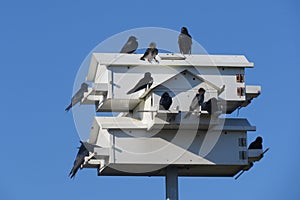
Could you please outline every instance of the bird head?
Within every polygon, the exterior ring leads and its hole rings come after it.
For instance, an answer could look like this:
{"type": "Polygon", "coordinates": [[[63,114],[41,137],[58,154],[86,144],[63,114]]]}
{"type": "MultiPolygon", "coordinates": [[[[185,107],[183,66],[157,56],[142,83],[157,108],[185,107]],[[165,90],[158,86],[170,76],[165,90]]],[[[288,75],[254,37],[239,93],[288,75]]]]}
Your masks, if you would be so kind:
{"type": "Polygon", "coordinates": [[[155,42],[151,42],[149,45],[150,48],[156,48],[156,43],[155,42]]]}
{"type": "Polygon", "coordinates": [[[206,92],[204,88],[199,88],[198,91],[199,95],[200,93],[203,94],[206,92]]]}
{"type": "Polygon", "coordinates": [[[151,77],[151,73],[150,72],[146,72],[144,75],[144,77],[151,77]]]}
{"type": "Polygon", "coordinates": [[[258,136],[256,139],[256,140],[258,143],[262,143],[263,141],[262,137],[258,136]]]}
{"type": "Polygon", "coordinates": [[[88,84],[84,83],[82,83],[81,86],[81,88],[86,89],[88,88],[88,84]]]}
{"type": "Polygon", "coordinates": [[[169,97],[169,96],[168,92],[164,92],[162,96],[163,97],[169,97]]]}
{"type": "Polygon", "coordinates": [[[134,36],[130,36],[128,40],[132,41],[136,41],[138,39],[134,36]]]}
{"type": "Polygon", "coordinates": [[[188,33],[188,31],[186,27],[182,27],[181,29],[181,33],[186,34],[188,33]]]}

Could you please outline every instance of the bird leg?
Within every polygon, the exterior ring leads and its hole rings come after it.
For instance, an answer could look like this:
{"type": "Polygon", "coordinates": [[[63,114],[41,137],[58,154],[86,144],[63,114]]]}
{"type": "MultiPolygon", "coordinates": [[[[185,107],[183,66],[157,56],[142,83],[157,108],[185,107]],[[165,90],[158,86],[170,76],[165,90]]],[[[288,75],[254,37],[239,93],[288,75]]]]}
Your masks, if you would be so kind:
{"type": "Polygon", "coordinates": [[[160,62],[156,59],[156,54],[153,58],[157,64],[158,63],[160,62]]]}

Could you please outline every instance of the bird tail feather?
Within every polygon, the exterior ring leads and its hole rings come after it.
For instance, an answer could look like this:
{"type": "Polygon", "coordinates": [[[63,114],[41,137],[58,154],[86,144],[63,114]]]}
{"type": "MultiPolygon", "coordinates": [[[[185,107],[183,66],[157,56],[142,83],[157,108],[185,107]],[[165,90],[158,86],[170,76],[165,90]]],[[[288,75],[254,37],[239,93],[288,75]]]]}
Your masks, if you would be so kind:
{"type": "Polygon", "coordinates": [[[72,108],[72,103],[64,110],[67,112],[72,108]]]}
{"type": "Polygon", "coordinates": [[[72,169],[69,174],[69,176],[72,180],[74,178],[75,174],[73,171],[73,169],[72,169]]]}

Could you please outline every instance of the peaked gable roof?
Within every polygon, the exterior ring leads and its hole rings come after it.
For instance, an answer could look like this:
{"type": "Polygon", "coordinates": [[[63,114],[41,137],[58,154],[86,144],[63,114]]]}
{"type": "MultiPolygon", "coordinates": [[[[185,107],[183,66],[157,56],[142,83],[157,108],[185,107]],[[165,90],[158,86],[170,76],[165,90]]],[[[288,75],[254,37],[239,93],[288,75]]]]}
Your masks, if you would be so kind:
{"type": "Polygon", "coordinates": [[[167,82],[176,76],[180,74],[187,73],[193,76],[199,80],[206,83],[207,84],[213,88],[217,90],[218,95],[222,93],[225,89],[225,85],[224,85],[221,87],[217,86],[209,81],[200,76],[195,74],[191,72],[187,69],[185,69],[175,75],[158,84],[146,91],[144,91],[146,92],[139,97],[140,98],[144,98],[155,89],[160,86],[167,82]]]}

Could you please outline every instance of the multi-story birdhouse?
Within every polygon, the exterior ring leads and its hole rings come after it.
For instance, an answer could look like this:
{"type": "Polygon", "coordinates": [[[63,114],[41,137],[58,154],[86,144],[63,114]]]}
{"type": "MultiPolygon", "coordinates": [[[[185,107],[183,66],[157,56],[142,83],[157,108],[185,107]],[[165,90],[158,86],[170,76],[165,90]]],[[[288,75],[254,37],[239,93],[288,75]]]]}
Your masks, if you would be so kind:
{"type": "Polygon", "coordinates": [[[248,131],[256,131],[256,127],[250,124],[247,119],[239,118],[229,118],[225,116],[242,107],[246,106],[261,93],[261,86],[250,86],[245,84],[245,68],[253,68],[253,64],[242,55],[195,55],[159,54],[157,62],[142,61],[139,54],[93,53],[91,59],[86,81],[91,82],[91,86],[85,94],[80,104],[96,104],[96,111],[100,114],[95,116],[91,129],[88,143],[91,144],[90,155],[83,167],[98,169],[98,175],[165,175],[167,166],[172,166],[178,168],[178,175],[187,176],[233,176],[243,169],[248,169],[252,162],[259,160],[262,155],[262,150],[248,150],[247,137],[248,131]],[[193,110],[191,106],[200,87],[205,91],[203,103],[193,110]],[[171,102],[167,109],[161,106],[161,100],[166,92],[171,98],[171,102]],[[112,116],[101,116],[101,112],[113,112],[119,114],[112,116]]]}

